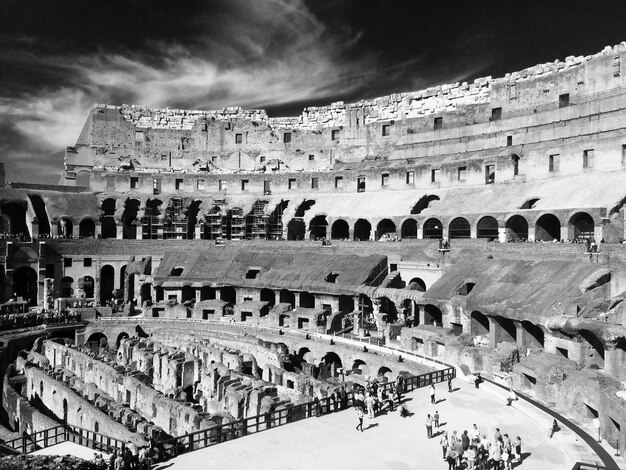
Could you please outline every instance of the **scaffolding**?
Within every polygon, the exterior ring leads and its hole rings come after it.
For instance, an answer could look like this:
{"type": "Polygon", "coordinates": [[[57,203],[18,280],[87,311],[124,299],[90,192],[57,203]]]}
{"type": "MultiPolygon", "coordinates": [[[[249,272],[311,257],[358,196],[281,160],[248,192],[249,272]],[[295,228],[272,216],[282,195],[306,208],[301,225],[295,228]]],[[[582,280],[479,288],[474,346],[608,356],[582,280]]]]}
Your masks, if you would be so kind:
{"type": "Polygon", "coordinates": [[[222,234],[223,238],[235,240],[242,240],[245,236],[245,217],[242,209],[238,207],[235,207],[228,211],[226,219],[226,223],[222,223],[222,234]]]}
{"type": "Polygon", "coordinates": [[[254,202],[251,212],[246,218],[246,239],[267,239],[268,231],[268,226],[269,216],[264,212],[269,201],[265,199],[260,199],[254,202]]]}
{"type": "Polygon", "coordinates": [[[276,207],[269,218],[269,230],[268,234],[269,238],[275,240],[279,240],[283,238],[283,222],[282,224],[283,213],[286,207],[287,207],[288,201],[281,201],[276,207]]]}
{"type": "Polygon", "coordinates": [[[163,227],[163,239],[176,239],[180,240],[188,238],[188,222],[187,218],[183,213],[183,202],[182,198],[171,198],[165,212],[163,227]]]}
{"type": "Polygon", "coordinates": [[[204,234],[202,238],[214,240],[222,237],[223,233],[222,229],[223,221],[224,206],[226,205],[226,201],[223,199],[216,199],[212,202],[214,204],[209,213],[205,215],[204,234]]]}

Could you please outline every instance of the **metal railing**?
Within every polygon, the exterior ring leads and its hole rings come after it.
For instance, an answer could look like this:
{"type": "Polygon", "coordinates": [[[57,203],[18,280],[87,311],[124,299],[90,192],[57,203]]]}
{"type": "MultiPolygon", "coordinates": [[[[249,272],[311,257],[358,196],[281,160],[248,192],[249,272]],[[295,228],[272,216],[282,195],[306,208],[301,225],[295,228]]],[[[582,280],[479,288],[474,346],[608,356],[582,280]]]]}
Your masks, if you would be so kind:
{"type": "MultiPolygon", "coordinates": [[[[185,453],[204,448],[266,430],[316,416],[317,417],[348,408],[354,405],[354,395],[350,391],[347,395],[347,403],[343,404],[330,397],[259,415],[242,419],[180,436],[158,441],[156,445],[160,460],[170,458],[185,453]]],[[[403,393],[445,381],[456,376],[456,369],[452,367],[447,369],[427,373],[416,376],[406,377],[403,393]]],[[[390,394],[394,384],[390,381],[378,385],[386,392],[390,394]]]]}
{"type": "Polygon", "coordinates": [[[0,448],[0,453],[10,453],[12,449],[16,453],[29,453],[41,449],[65,442],[71,442],[97,450],[104,452],[109,453],[116,449],[121,450],[125,447],[125,442],[121,440],[111,437],[73,425],[62,424],[57,426],[30,434],[24,433],[22,437],[7,441],[1,444],[4,449],[0,448]]]}

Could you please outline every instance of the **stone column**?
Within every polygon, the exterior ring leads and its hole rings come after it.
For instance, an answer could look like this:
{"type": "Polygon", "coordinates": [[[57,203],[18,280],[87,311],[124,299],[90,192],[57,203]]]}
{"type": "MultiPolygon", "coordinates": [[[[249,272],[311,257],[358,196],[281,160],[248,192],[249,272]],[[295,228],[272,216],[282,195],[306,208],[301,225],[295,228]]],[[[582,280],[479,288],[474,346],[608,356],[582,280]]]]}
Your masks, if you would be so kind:
{"type": "Polygon", "coordinates": [[[423,227],[421,226],[420,225],[417,229],[417,238],[419,239],[423,239],[423,227]]]}
{"type": "Polygon", "coordinates": [[[471,225],[470,228],[470,238],[472,239],[476,239],[477,237],[477,226],[473,225],[471,225]]]}
{"type": "Polygon", "coordinates": [[[529,223],[528,230],[528,241],[533,242],[535,241],[536,226],[534,225],[530,225],[529,223]]]}
{"type": "Polygon", "coordinates": [[[499,227],[498,230],[498,236],[499,242],[504,243],[507,241],[506,236],[506,227],[499,227]]]}
{"type": "Polygon", "coordinates": [[[72,237],[76,239],[79,238],[80,232],[80,227],[79,223],[73,223],[72,233],[72,237]]]}
{"type": "Polygon", "coordinates": [[[116,226],[116,238],[118,239],[122,239],[123,237],[123,224],[119,224],[117,225],[116,226]]]}
{"type": "Polygon", "coordinates": [[[102,229],[101,222],[100,224],[99,222],[95,224],[95,228],[94,237],[96,239],[101,238],[102,233],[102,229]]]}
{"type": "Polygon", "coordinates": [[[201,231],[202,227],[201,224],[196,224],[194,228],[194,238],[196,239],[200,239],[202,238],[202,234],[201,231]]]}
{"type": "MultiPolygon", "coordinates": [[[[560,240],[566,240],[569,238],[568,235],[568,225],[563,225],[565,226],[561,226],[560,231],[560,240]]],[[[600,241],[598,240],[597,240],[598,242],[600,241]]]]}
{"type": "Polygon", "coordinates": [[[137,220],[136,229],[136,239],[143,239],[143,235],[142,224],[138,221],[137,220]]]}
{"type": "Polygon", "coordinates": [[[516,342],[519,347],[525,348],[526,346],[526,339],[525,335],[526,333],[523,327],[521,322],[515,321],[514,324],[516,328],[516,342]]]}
{"type": "Polygon", "coordinates": [[[94,304],[97,305],[100,303],[100,295],[101,273],[101,267],[102,263],[99,259],[95,263],[94,289],[94,304]]]}

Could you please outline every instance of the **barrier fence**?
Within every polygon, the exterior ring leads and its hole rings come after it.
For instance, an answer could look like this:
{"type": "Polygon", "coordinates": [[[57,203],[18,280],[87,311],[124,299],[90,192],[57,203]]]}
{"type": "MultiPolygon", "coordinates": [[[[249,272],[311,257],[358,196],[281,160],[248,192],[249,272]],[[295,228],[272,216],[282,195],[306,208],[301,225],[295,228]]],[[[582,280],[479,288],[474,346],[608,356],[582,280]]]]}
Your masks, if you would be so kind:
{"type": "MultiPolygon", "coordinates": [[[[312,417],[318,417],[344,409],[344,405],[329,397],[260,415],[242,419],[184,435],[167,439],[157,442],[160,460],[170,458],[182,454],[252,434],[312,417]]],[[[405,378],[404,393],[433,384],[443,382],[456,376],[455,367],[405,378]]],[[[378,384],[385,392],[390,393],[394,384],[390,382],[378,384]]],[[[346,404],[347,408],[354,406],[354,396],[350,390],[346,404]]]]}
{"type": "Polygon", "coordinates": [[[125,446],[125,442],[108,436],[73,425],[61,424],[61,425],[31,434],[23,433],[22,437],[1,443],[0,453],[29,453],[41,449],[65,442],[71,442],[97,450],[108,453],[112,453],[115,449],[122,450],[125,446]]]}

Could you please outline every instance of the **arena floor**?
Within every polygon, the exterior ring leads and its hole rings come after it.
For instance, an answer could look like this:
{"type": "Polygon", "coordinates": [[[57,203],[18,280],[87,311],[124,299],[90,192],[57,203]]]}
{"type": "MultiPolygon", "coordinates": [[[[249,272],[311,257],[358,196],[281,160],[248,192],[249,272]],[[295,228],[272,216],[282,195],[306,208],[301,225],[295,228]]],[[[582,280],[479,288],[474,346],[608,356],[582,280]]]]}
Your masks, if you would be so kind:
{"type": "Polygon", "coordinates": [[[356,432],[357,419],[355,411],[351,409],[319,418],[313,418],[180,456],[155,467],[160,470],[193,470],[206,468],[307,470],[315,468],[345,470],[381,469],[400,470],[418,469],[423,470],[446,468],[438,438],[427,440],[425,425],[426,414],[439,410],[441,429],[460,434],[476,423],[481,431],[491,439],[497,427],[512,438],[519,434],[522,440],[523,462],[513,467],[532,470],[570,470],[576,460],[595,461],[589,447],[568,429],[562,429],[551,440],[546,433],[552,418],[521,400],[508,407],[503,392],[484,386],[478,390],[456,379],[454,393],[449,394],[444,384],[437,386],[438,405],[431,405],[427,389],[420,389],[408,394],[407,406],[414,415],[403,419],[397,412],[381,415],[372,420],[365,419],[365,432],[356,432]]]}

